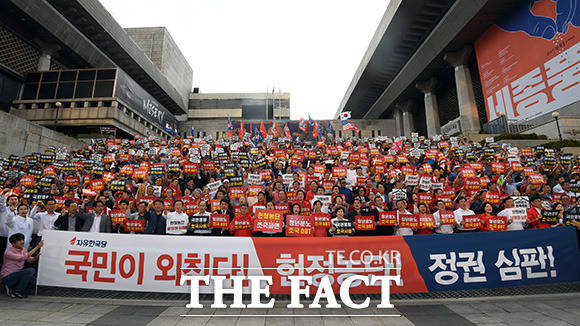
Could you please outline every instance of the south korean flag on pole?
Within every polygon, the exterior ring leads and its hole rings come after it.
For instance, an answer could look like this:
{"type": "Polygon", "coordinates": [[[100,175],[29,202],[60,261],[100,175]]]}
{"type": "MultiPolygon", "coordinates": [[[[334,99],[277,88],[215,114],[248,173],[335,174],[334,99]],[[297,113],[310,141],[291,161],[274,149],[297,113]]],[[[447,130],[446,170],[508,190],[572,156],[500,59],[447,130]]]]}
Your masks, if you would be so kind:
{"type": "Polygon", "coordinates": [[[340,120],[346,120],[351,118],[351,111],[347,111],[345,112],[341,112],[340,116],[340,120]]]}

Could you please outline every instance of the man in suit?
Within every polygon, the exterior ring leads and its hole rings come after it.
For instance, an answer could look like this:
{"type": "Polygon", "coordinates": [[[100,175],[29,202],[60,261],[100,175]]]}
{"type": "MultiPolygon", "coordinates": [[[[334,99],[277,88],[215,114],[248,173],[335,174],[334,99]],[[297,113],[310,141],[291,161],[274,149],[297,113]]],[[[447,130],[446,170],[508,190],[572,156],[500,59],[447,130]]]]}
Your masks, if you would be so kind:
{"type": "Polygon", "coordinates": [[[104,209],[105,205],[102,201],[97,201],[93,204],[95,209],[94,214],[90,214],[83,224],[82,231],[85,232],[91,232],[110,233],[112,229],[112,225],[110,217],[104,213],[104,209]]]}
{"type": "Polygon", "coordinates": [[[73,199],[68,199],[65,203],[66,208],[60,216],[55,220],[54,225],[55,229],[63,231],[81,231],[85,222],[89,218],[88,214],[84,213],[83,209],[79,209],[78,205],[73,199]]]}
{"type": "Polygon", "coordinates": [[[156,199],[153,203],[153,209],[149,211],[149,219],[145,233],[148,234],[159,234],[163,235],[166,234],[166,219],[163,214],[165,207],[164,203],[161,199],[156,199]]]}
{"type": "MultiPolygon", "coordinates": [[[[233,219],[234,215],[232,211],[230,209],[230,205],[227,199],[223,198],[220,202],[220,209],[215,212],[212,213],[217,214],[229,215],[228,216],[230,221],[233,219]]],[[[227,232],[227,229],[214,229],[216,228],[212,229],[212,235],[216,236],[229,236],[229,232],[227,232]]]]}

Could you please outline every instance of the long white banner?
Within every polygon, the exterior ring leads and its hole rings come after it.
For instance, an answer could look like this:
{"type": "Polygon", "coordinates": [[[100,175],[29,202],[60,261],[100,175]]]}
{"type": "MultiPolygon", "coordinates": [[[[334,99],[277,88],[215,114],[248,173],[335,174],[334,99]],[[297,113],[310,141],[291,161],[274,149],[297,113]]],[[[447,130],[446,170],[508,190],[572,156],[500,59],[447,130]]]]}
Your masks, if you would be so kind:
{"type": "MultiPolygon", "coordinates": [[[[44,244],[41,253],[37,284],[49,286],[112,290],[155,292],[189,292],[189,286],[180,286],[180,278],[182,274],[204,274],[203,269],[208,269],[208,275],[263,275],[252,240],[244,237],[207,237],[183,236],[136,235],[50,231],[45,231],[43,235],[44,244]]],[[[213,284],[200,287],[200,293],[212,293],[213,284]]]]}

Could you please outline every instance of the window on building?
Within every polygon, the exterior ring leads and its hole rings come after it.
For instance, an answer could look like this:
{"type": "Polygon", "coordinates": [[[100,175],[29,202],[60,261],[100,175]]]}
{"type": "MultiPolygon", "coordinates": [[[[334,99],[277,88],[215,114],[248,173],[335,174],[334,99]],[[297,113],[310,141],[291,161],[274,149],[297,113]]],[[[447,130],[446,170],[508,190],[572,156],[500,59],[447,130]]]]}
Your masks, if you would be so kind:
{"type": "Polygon", "coordinates": [[[358,136],[360,138],[362,138],[362,133],[359,129],[358,136]]]}
{"type": "Polygon", "coordinates": [[[375,136],[375,130],[371,130],[372,137],[374,138],[375,136]]]}
{"type": "Polygon", "coordinates": [[[381,136],[381,131],[379,128],[378,132],[378,136],[381,136]]]}
{"type": "Polygon", "coordinates": [[[216,140],[219,139],[219,131],[216,131],[216,140]]]}
{"type": "Polygon", "coordinates": [[[356,135],[356,133],[353,129],[352,131],[352,137],[355,137],[356,135]]]}

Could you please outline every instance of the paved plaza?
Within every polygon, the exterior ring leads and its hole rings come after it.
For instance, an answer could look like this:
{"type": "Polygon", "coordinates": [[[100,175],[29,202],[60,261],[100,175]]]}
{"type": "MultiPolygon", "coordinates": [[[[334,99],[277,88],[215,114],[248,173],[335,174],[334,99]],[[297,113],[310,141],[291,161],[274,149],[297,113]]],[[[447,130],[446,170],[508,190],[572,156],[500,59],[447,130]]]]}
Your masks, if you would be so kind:
{"type": "MultiPolygon", "coordinates": [[[[580,325],[580,293],[451,299],[409,300],[393,301],[396,309],[380,309],[372,308],[360,310],[348,309],[324,309],[318,310],[286,308],[288,301],[276,301],[276,306],[272,309],[226,309],[220,310],[208,308],[194,310],[185,308],[186,301],[129,300],[34,296],[19,300],[1,296],[0,301],[0,325],[6,326],[15,325],[158,325],[162,326],[181,325],[276,325],[280,326],[293,325],[338,325],[342,326],[389,325],[485,325],[489,326],[510,325],[580,325]],[[184,315],[205,315],[201,317],[186,316],[184,315]]],[[[373,301],[370,306],[376,306],[377,302],[373,301]]],[[[211,302],[202,302],[207,307],[211,302]]]]}

